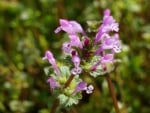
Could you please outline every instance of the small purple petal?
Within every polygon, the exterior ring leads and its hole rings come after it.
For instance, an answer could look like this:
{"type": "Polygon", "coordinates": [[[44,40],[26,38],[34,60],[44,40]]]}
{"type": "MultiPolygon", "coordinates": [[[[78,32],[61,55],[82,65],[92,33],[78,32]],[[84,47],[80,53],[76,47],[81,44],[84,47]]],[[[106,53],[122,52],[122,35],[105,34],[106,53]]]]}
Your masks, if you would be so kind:
{"type": "Polygon", "coordinates": [[[121,47],[122,49],[121,42],[119,40],[115,42],[113,48],[114,52],[117,53],[121,52],[121,47]]]}
{"type": "Polygon", "coordinates": [[[69,42],[65,42],[64,44],[63,42],[62,49],[64,53],[71,53],[72,50],[71,45],[69,42]]]}
{"type": "Polygon", "coordinates": [[[87,83],[83,81],[81,82],[79,82],[76,87],[74,91],[73,90],[73,94],[77,93],[78,92],[83,91],[87,89],[87,83]]]}
{"type": "Polygon", "coordinates": [[[82,48],[80,49],[84,48],[82,46],[82,42],[81,42],[79,37],[76,35],[69,35],[71,45],[77,47],[82,48]]]}
{"type": "Polygon", "coordinates": [[[104,49],[112,49],[113,47],[113,45],[115,41],[113,38],[109,38],[105,39],[101,46],[103,50],[104,49]]]}
{"type": "Polygon", "coordinates": [[[46,51],[45,56],[44,55],[43,60],[47,59],[54,69],[57,75],[60,75],[60,72],[56,64],[56,62],[54,58],[52,53],[50,52],[52,51],[46,51]]]}
{"type": "Polygon", "coordinates": [[[76,33],[80,33],[84,34],[84,32],[81,26],[78,22],[74,21],[70,21],[69,23],[71,24],[73,28],[76,33]]]}
{"type": "Polygon", "coordinates": [[[50,89],[53,91],[55,88],[59,88],[60,86],[60,85],[53,77],[49,77],[47,80],[47,81],[50,85],[50,89]]]}
{"type": "Polygon", "coordinates": [[[100,42],[98,41],[103,40],[107,38],[110,38],[109,34],[107,33],[98,32],[96,35],[95,43],[100,42]]]}
{"type": "Polygon", "coordinates": [[[62,30],[61,27],[57,27],[55,31],[53,32],[57,33],[61,31],[62,30]]]}
{"type": "Polygon", "coordinates": [[[78,22],[74,21],[70,21],[65,19],[60,19],[59,21],[60,25],[57,29],[56,27],[55,33],[57,33],[62,30],[68,33],[69,34],[73,34],[80,33],[84,34],[84,32],[81,26],[78,22]]]}
{"type": "Polygon", "coordinates": [[[109,16],[111,12],[110,9],[105,9],[104,11],[104,15],[107,16],[109,16]]]}
{"type": "Polygon", "coordinates": [[[81,74],[82,70],[82,68],[80,67],[76,67],[72,69],[71,72],[73,75],[77,75],[81,74]]]}
{"type": "Polygon", "coordinates": [[[81,59],[80,61],[80,59],[78,55],[74,55],[76,56],[72,56],[72,62],[73,62],[75,67],[79,67],[81,59]]]}
{"type": "Polygon", "coordinates": [[[101,58],[100,62],[103,63],[112,63],[114,58],[114,54],[106,54],[101,58]]]}

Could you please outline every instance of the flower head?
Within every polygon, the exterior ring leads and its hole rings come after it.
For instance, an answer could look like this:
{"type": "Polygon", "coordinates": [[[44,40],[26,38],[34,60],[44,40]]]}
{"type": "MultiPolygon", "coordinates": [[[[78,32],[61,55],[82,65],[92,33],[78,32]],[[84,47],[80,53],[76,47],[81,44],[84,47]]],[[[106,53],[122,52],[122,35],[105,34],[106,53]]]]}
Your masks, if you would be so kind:
{"type": "Polygon", "coordinates": [[[69,34],[73,34],[80,33],[84,34],[84,32],[81,26],[78,22],[71,20],[73,21],[69,21],[65,19],[60,19],[59,23],[60,21],[60,25],[55,31],[55,33],[57,33],[61,31],[62,30],[68,33],[69,34]]]}

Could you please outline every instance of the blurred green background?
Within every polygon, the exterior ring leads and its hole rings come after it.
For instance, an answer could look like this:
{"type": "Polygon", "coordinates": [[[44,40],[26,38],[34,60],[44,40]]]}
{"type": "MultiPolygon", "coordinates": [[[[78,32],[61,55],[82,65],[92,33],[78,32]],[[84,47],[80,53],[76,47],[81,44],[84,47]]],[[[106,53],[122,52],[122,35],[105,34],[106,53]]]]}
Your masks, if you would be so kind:
{"type": "MultiPolygon", "coordinates": [[[[46,82],[46,77],[43,70],[44,66],[50,66],[47,62],[40,60],[44,55],[46,49],[50,49],[59,60],[61,55],[61,45],[64,40],[64,33],[54,34],[54,30],[59,24],[59,18],[65,18],[75,20],[81,23],[84,29],[87,29],[87,20],[94,21],[98,21],[102,20],[102,15],[105,8],[111,9],[113,17],[120,23],[120,30],[119,34],[123,44],[123,51],[117,57],[123,61],[116,65],[116,70],[110,75],[114,84],[121,111],[121,113],[150,113],[150,89],[149,85],[150,81],[150,25],[150,0],[0,0],[0,86],[0,113],[49,113],[51,107],[54,100],[49,90],[49,86],[46,82]]],[[[95,89],[93,95],[85,95],[78,105],[74,106],[73,110],[68,113],[115,113],[114,109],[107,85],[106,80],[101,77],[94,79],[88,81],[92,82],[95,85],[95,89]]]]}

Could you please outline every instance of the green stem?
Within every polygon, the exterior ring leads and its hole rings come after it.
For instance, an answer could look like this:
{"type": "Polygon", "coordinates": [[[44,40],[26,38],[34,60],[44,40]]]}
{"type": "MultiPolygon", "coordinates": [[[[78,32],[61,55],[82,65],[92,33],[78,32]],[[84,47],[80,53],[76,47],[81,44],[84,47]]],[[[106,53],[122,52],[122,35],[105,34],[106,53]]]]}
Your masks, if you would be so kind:
{"type": "MultiPolygon", "coordinates": [[[[55,113],[57,108],[59,105],[59,100],[57,98],[54,102],[53,107],[52,105],[51,112],[49,113],[55,113]]],[[[73,79],[74,77],[74,75],[70,75],[70,76],[66,82],[64,88],[68,87],[73,79]]]]}
{"type": "Polygon", "coordinates": [[[106,75],[106,79],[108,84],[109,90],[112,97],[114,106],[116,111],[116,113],[120,113],[119,107],[118,106],[117,99],[115,94],[113,85],[109,75],[106,75]]]}

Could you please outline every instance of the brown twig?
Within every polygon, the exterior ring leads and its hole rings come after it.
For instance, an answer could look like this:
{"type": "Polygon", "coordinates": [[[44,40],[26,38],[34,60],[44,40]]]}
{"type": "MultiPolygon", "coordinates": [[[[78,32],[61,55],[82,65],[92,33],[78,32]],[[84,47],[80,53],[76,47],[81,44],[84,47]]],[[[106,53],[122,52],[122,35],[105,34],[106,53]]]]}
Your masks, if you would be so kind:
{"type": "Polygon", "coordinates": [[[109,90],[112,97],[114,106],[116,111],[116,113],[120,113],[119,107],[118,106],[117,99],[115,94],[113,85],[109,75],[106,75],[106,79],[108,84],[109,90]]]}
{"type": "Polygon", "coordinates": [[[57,108],[59,104],[59,100],[57,98],[54,102],[53,107],[52,105],[51,112],[49,113],[55,113],[57,108]]]}
{"type": "Polygon", "coordinates": [[[68,87],[73,79],[74,77],[73,73],[68,79],[65,84],[64,88],[68,87]]]}

